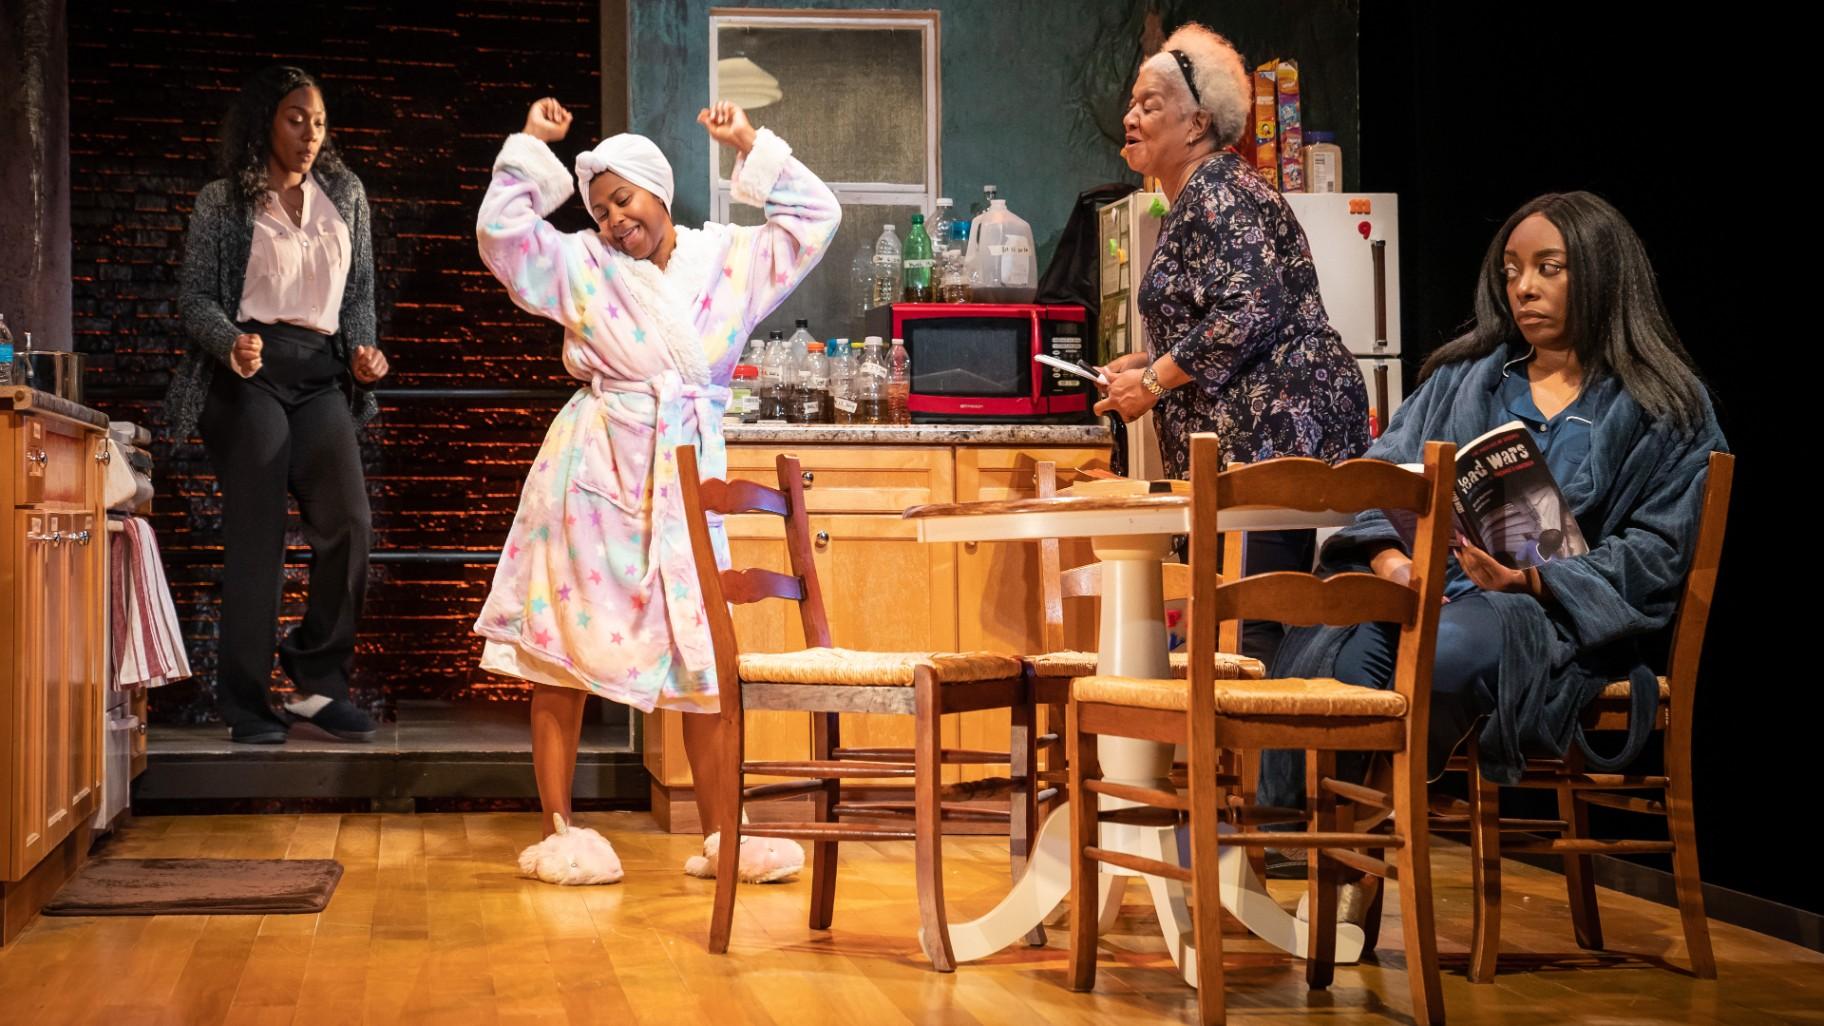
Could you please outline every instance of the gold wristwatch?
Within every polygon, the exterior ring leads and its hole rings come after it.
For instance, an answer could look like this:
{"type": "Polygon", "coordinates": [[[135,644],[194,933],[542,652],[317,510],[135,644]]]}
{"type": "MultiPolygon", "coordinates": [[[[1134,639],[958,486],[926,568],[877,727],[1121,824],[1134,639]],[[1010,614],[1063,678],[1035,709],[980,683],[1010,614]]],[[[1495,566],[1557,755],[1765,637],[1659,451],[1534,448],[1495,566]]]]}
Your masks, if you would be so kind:
{"type": "Polygon", "coordinates": [[[1150,365],[1144,371],[1140,380],[1143,387],[1151,394],[1156,397],[1162,396],[1168,390],[1160,384],[1154,366],[1150,365]]]}

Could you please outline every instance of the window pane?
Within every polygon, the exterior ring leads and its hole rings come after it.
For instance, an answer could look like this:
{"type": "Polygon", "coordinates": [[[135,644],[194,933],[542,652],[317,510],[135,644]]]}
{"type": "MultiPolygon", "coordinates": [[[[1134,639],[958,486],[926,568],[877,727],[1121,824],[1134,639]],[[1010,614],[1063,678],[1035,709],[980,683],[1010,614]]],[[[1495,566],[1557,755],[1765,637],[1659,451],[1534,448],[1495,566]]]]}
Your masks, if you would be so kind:
{"type": "MultiPolygon", "coordinates": [[[[924,184],[927,154],[923,34],[913,29],[724,27],[718,31],[718,98],[738,95],[743,81],[757,81],[744,59],[777,81],[781,99],[749,113],[756,127],[768,127],[792,145],[795,155],[825,181],[924,184]]],[[[735,157],[728,148],[719,148],[721,177],[731,176],[735,157]]]]}
{"type": "MultiPolygon", "coordinates": [[[[789,334],[796,318],[808,318],[810,331],[818,338],[843,337],[859,338],[865,335],[859,304],[862,298],[858,289],[851,285],[854,259],[864,250],[871,257],[873,244],[880,234],[884,223],[894,223],[902,240],[909,227],[911,215],[919,209],[914,206],[890,206],[843,203],[843,220],[831,247],[812,273],[753,334],[764,339],[766,330],[779,329],[789,334]]],[[[763,223],[763,213],[759,208],[737,203],[730,206],[731,222],[748,226],[763,223]]]]}

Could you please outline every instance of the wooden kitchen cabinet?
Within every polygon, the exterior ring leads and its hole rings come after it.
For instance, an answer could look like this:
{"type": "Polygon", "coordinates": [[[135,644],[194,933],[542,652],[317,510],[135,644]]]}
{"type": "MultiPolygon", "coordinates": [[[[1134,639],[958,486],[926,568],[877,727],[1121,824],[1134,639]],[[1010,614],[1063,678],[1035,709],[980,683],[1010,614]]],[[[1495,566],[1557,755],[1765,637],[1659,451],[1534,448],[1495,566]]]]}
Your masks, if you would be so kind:
{"type": "Polygon", "coordinates": [[[0,479],[0,593],[5,611],[0,616],[0,909],[0,944],[11,938],[35,910],[30,901],[54,891],[39,868],[71,873],[85,852],[62,850],[81,847],[101,789],[105,672],[106,538],[101,496],[101,463],[105,449],[105,419],[100,414],[21,388],[0,389],[0,451],[8,463],[0,479]]]}
{"type": "MultiPolygon", "coordinates": [[[[1038,594],[1039,554],[1033,543],[959,543],[957,609],[969,613],[958,617],[958,649],[1029,655],[1045,651],[1038,594]]],[[[1106,450],[1004,449],[957,449],[957,502],[1004,501],[1035,496],[1035,466],[1044,459],[1056,463],[1059,489],[1075,483],[1086,466],[1106,467],[1106,450]]],[[[1011,719],[1007,710],[984,710],[960,716],[960,735],[956,743],[969,749],[1005,749],[1011,719]]],[[[1064,603],[1066,638],[1072,648],[1093,650],[1096,646],[1096,603],[1087,600],[1064,603]]],[[[1061,540],[1061,567],[1072,567],[1093,561],[1087,538],[1061,540]]],[[[957,766],[964,780],[1005,774],[996,766],[957,766]]],[[[1041,708],[1038,731],[1048,730],[1041,708]]]]}
{"type": "Polygon", "coordinates": [[[6,878],[17,881],[73,830],[76,821],[91,815],[100,779],[101,704],[100,627],[87,612],[100,608],[95,597],[101,590],[93,553],[103,541],[96,531],[96,514],[14,511],[13,543],[17,547],[19,574],[14,617],[21,644],[15,654],[8,737],[14,785],[10,790],[6,878]]]}
{"type": "MultiPolygon", "coordinates": [[[[1037,612],[1036,559],[1032,546],[927,544],[917,541],[916,526],[899,516],[908,505],[1012,497],[1033,492],[1032,466],[1040,459],[1052,459],[1061,466],[1060,484],[1069,484],[1083,465],[1106,465],[1108,448],[1096,445],[995,447],[953,445],[901,446],[744,444],[730,440],[729,476],[776,485],[775,459],[782,451],[798,454],[804,474],[816,562],[834,642],[839,647],[871,650],[1037,652],[1043,641],[1037,612]]],[[[644,717],[645,763],[652,776],[653,811],[661,826],[680,833],[698,829],[678,713],[661,711],[644,717]]],[[[795,604],[774,601],[736,608],[734,616],[743,651],[789,651],[805,644],[795,604]]],[[[809,716],[803,713],[749,712],[747,756],[753,760],[806,758],[809,752],[809,716]]],[[[787,570],[782,524],[775,516],[733,516],[726,521],[734,566],[787,570]]],[[[988,710],[945,718],[943,739],[948,746],[1005,750],[1009,716],[988,710]]],[[[910,717],[843,715],[840,742],[847,747],[910,746],[913,726],[910,717]]],[[[749,815],[761,818],[802,815],[790,802],[751,805],[749,815]]],[[[1005,774],[1004,768],[949,766],[945,779],[1005,774]]],[[[1092,612],[1073,610],[1071,615],[1093,636],[1092,612]]],[[[867,789],[905,787],[902,781],[857,782],[867,789]]]]}

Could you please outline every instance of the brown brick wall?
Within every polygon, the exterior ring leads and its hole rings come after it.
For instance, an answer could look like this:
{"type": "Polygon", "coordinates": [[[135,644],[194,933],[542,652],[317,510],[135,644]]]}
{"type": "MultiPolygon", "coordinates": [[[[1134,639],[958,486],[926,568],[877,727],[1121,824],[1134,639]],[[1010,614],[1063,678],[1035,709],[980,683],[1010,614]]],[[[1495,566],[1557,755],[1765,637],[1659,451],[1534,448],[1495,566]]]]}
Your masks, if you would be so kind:
{"type": "MultiPolygon", "coordinates": [[[[558,95],[577,115],[577,132],[558,152],[563,159],[593,141],[598,99],[598,6],[588,0],[460,0],[444,3],[298,5],[218,1],[180,4],[71,4],[69,11],[70,141],[75,343],[91,356],[88,386],[111,416],[139,421],[158,433],[155,523],[199,683],[169,687],[158,695],[159,719],[188,720],[207,716],[215,633],[219,498],[200,443],[166,437],[158,399],[184,341],[176,313],[176,282],[186,224],[196,192],[213,176],[212,144],[219,121],[244,76],[272,62],[301,64],[324,82],[333,138],[369,192],[374,218],[381,338],[394,368],[389,388],[565,388],[556,329],[514,309],[475,255],[473,219],[498,141],[518,126],[532,98],[558,95]]],[[[467,548],[490,553],[507,532],[521,479],[555,407],[550,403],[389,398],[363,440],[378,537],[354,680],[358,697],[373,707],[392,697],[493,696],[506,683],[476,670],[479,642],[468,630],[492,575],[491,565],[384,563],[387,551],[467,548]]],[[[289,569],[282,619],[287,626],[301,614],[305,566],[289,569]]],[[[587,221],[574,204],[558,222],[576,228],[587,221]]]]}

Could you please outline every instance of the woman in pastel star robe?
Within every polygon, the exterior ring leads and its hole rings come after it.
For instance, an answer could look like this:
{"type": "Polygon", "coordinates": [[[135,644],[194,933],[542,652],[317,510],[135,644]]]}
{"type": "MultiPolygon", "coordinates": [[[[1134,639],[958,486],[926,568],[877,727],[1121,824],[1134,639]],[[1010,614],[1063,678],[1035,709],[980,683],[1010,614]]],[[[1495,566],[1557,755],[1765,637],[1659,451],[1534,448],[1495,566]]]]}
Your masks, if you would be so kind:
{"type": "MultiPolygon", "coordinates": [[[[712,647],[689,545],[673,450],[694,443],[705,478],[727,473],[721,421],[732,371],[751,330],[779,305],[815,266],[840,225],[840,207],[834,196],[769,129],[754,130],[742,109],[724,102],[697,115],[712,139],[737,151],[732,197],[764,208],[766,222],[754,228],[711,223],[695,230],[672,223],[673,172],[654,143],[638,135],[614,135],[576,159],[576,180],[598,231],[561,232],[543,219],[572,195],[572,179],[548,147],[566,135],[572,118],[555,99],[533,103],[522,132],[509,137],[497,157],[476,226],[481,257],[520,308],[563,325],[563,365],[583,386],[553,422],[527,480],[491,589],[474,629],[486,638],[483,668],[533,682],[533,756],[549,846],[563,839],[555,817],[568,818],[584,701],[590,692],[644,711],[663,708],[685,711],[684,737],[705,824],[718,823],[716,736],[718,697],[712,647]]],[[[803,865],[803,851],[793,842],[755,839],[742,845],[743,879],[782,879],[803,865]]],[[[713,837],[685,871],[713,877],[713,837]]],[[[726,538],[717,522],[711,526],[720,564],[727,566],[726,538]]]]}

